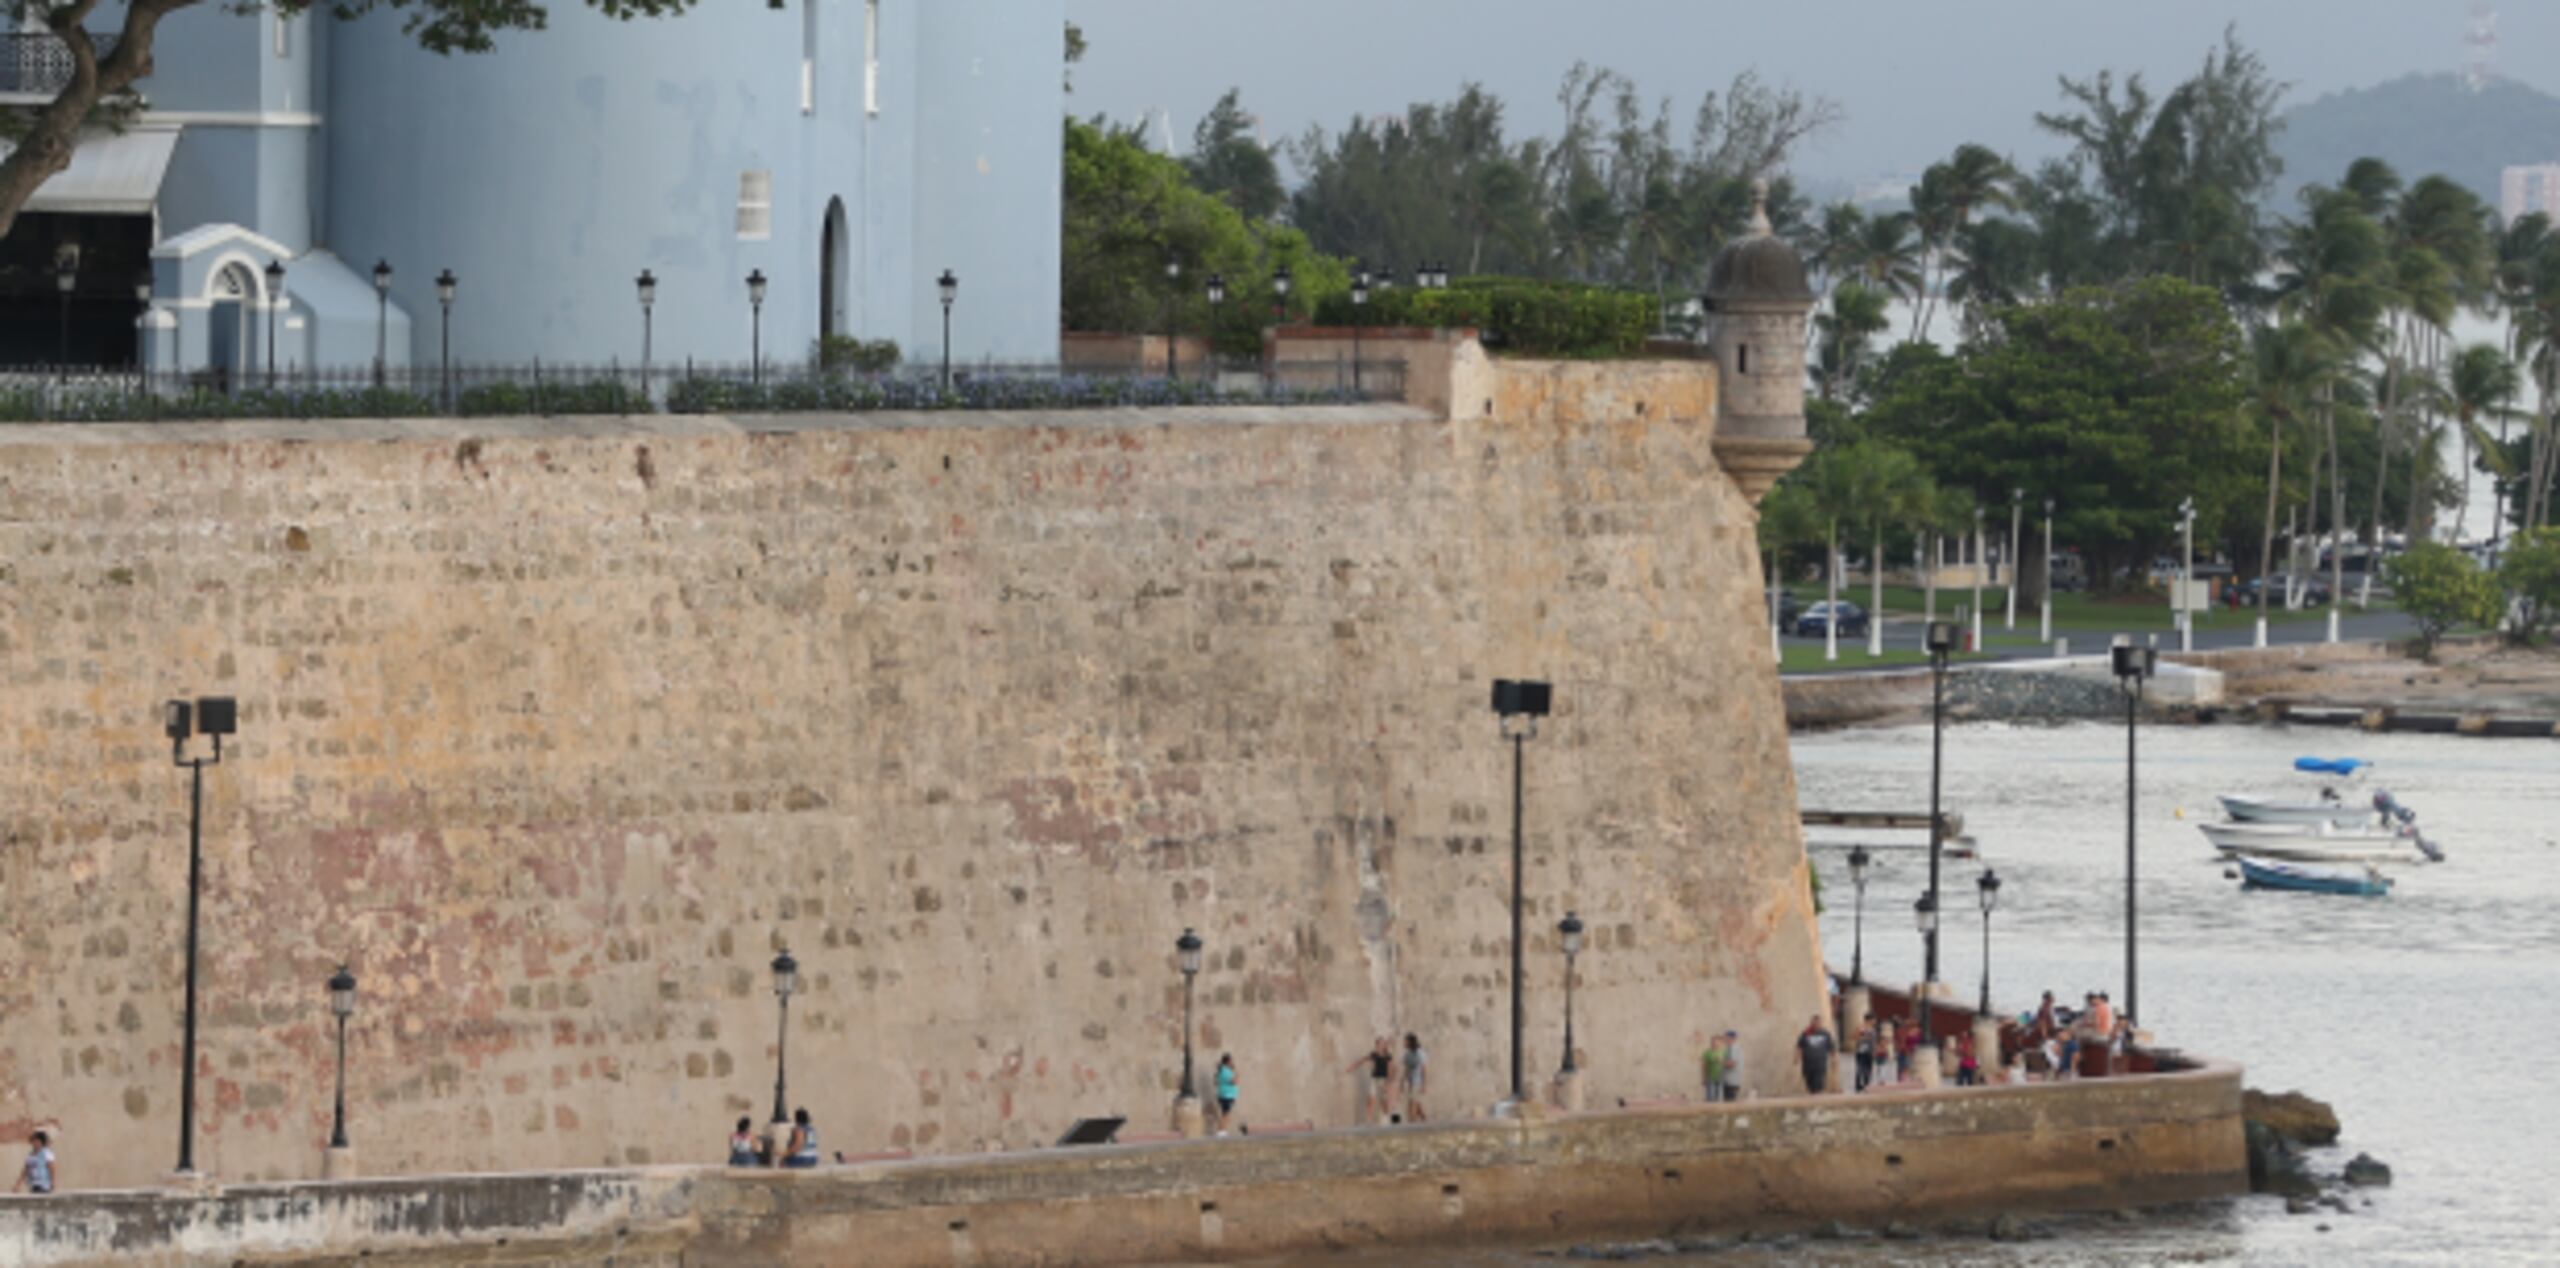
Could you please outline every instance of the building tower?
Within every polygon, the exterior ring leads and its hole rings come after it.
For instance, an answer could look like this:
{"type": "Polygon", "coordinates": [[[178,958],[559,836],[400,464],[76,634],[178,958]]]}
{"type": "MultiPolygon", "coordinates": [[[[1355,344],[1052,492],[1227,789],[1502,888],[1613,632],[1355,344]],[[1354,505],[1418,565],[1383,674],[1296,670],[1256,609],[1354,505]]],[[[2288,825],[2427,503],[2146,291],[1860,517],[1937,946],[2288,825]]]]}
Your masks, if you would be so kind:
{"type": "Polygon", "coordinates": [[[1720,399],[1716,449],[1720,460],[1754,502],[1811,450],[1805,422],[1805,357],[1807,321],[1815,300],[1798,253],[1774,232],[1766,211],[1767,182],[1757,181],[1749,231],[1720,252],[1712,264],[1705,291],[1709,343],[1720,370],[1720,399]]]}
{"type": "Polygon", "coordinates": [[[2498,12],[2490,0],[2475,0],[2470,7],[2465,39],[2467,50],[2465,81],[2468,90],[2477,93],[2497,79],[2498,12]]]}

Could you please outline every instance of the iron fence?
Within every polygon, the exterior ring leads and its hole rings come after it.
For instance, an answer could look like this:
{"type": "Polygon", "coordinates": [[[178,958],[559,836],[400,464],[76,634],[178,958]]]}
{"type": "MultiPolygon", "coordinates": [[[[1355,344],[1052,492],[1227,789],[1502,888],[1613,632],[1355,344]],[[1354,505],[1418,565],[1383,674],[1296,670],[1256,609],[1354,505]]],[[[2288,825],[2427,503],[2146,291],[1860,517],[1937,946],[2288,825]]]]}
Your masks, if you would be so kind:
{"type": "Polygon", "coordinates": [[[1337,359],[1267,363],[1232,361],[1185,368],[1178,378],[1133,367],[983,363],[951,367],[909,365],[875,373],[813,364],[681,362],[646,365],[548,363],[315,369],[150,371],[104,367],[0,367],[0,423],[281,418],[378,418],[455,416],[1015,410],[1202,405],[1314,405],[1402,399],[1404,378],[1402,362],[1337,359]]]}
{"type": "MultiPolygon", "coordinates": [[[[75,65],[68,43],[60,36],[47,32],[0,33],[0,93],[54,96],[70,83],[75,65]]],[[[88,31],[97,59],[103,62],[117,47],[119,36],[116,32],[88,31]]]]}

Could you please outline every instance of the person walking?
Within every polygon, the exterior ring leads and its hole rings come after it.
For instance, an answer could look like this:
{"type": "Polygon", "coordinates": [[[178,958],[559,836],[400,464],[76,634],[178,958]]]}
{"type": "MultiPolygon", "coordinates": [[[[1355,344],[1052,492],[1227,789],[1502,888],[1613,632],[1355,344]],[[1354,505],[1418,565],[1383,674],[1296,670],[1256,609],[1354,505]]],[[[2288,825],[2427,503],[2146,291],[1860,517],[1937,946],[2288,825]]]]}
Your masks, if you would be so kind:
{"type": "Polygon", "coordinates": [[[1214,1078],[1215,1095],[1218,1107],[1217,1136],[1226,1137],[1238,1097],[1239,1088],[1237,1071],[1231,1054],[1222,1053],[1214,1078]]]}
{"type": "Polygon", "coordinates": [[[755,1167],[761,1164],[750,1118],[741,1116],[738,1120],[728,1143],[727,1165],[731,1167],[755,1167]]]}
{"type": "Polygon", "coordinates": [[[41,1196],[54,1193],[57,1182],[57,1165],[54,1153],[51,1149],[49,1132],[37,1129],[29,1138],[30,1149],[12,1192],[26,1192],[41,1196]]]}
{"type": "Polygon", "coordinates": [[[1889,1019],[1878,1024],[1877,1079],[1879,1083],[1890,1086],[1899,1082],[1900,1074],[1895,1024],[1889,1019]]]}
{"type": "Polygon", "coordinates": [[[1368,1089],[1364,1112],[1366,1124],[1383,1123],[1387,1116],[1394,1057],[1388,1038],[1380,1036],[1375,1041],[1372,1051],[1354,1060],[1345,1069],[1356,1070],[1366,1063],[1368,1067],[1368,1089]]]}
{"type": "Polygon", "coordinates": [[[1811,1020],[1796,1042],[1803,1080],[1808,1094],[1819,1095],[1825,1091],[1829,1072],[1836,1053],[1836,1042],[1818,1013],[1811,1020]]]}
{"type": "Polygon", "coordinates": [[[803,1169],[816,1167],[820,1159],[818,1136],[810,1114],[804,1107],[795,1110],[792,1129],[782,1163],[785,1168],[803,1169]]]}
{"type": "Polygon", "coordinates": [[[1956,1076],[1956,1084],[1961,1087],[1976,1086],[1979,1081],[1979,1067],[1972,1037],[1969,1033],[1959,1032],[1955,1038],[1958,1057],[1956,1076]]]}
{"type": "Polygon", "coordinates": [[[1416,1033],[1409,1032],[1405,1037],[1405,1048],[1402,1065],[1402,1079],[1405,1102],[1405,1113],[1409,1121],[1418,1123],[1428,1121],[1423,1099],[1427,1086],[1427,1058],[1416,1033]]]}
{"type": "Polygon", "coordinates": [[[1724,1054],[1721,1034],[1708,1041],[1702,1054],[1701,1061],[1704,1100],[1709,1103],[1717,1103],[1723,1101],[1723,1086],[1724,1054]]]}
{"type": "Polygon", "coordinates": [[[1862,1019],[1857,1028],[1854,1041],[1855,1073],[1855,1090],[1862,1093],[1868,1090],[1875,1075],[1877,1034],[1876,1021],[1870,1013],[1862,1019]]]}
{"type": "Polygon", "coordinates": [[[1743,1084],[1742,1055],[1738,1045],[1738,1032],[1729,1028],[1723,1035],[1724,1064],[1723,1073],[1724,1101],[1737,1102],[1741,1100],[1743,1084]]]}
{"type": "Polygon", "coordinates": [[[1898,1081],[1916,1078],[1918,1069],[1916,1060],[1920,1044],[1920,1029],[1916,1022],[1907,1023],[1898,1031],[1897,1074],[1898,1081]]]}

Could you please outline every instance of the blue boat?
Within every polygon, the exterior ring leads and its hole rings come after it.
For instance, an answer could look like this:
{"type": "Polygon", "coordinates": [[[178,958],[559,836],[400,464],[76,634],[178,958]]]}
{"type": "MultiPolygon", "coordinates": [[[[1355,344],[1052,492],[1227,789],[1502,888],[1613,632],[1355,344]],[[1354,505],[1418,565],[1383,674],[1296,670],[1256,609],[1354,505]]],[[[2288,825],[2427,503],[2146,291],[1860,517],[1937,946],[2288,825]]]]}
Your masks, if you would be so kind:
{"type": "Polygon", "coordinates": [[[2239,856],[2236,861],[2242,873],[2244,887],[2371,897],[2388,896],[2393,882],[2374,868],[2324,868],[2239,856]]]}

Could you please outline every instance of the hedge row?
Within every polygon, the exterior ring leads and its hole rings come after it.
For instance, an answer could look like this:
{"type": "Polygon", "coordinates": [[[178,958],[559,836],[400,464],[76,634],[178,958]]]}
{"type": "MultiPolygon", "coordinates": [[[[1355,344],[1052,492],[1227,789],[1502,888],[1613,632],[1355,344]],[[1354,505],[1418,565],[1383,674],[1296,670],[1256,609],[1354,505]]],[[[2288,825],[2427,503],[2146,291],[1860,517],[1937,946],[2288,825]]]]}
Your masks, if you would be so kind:
{"type": "Polygon", "coordinates": [[[1579,284],[1481,277],[1463,279],[1448,290],[1397,289],[1372,293],[1366,307],[1355,308],[1346,296],[1330,296],[1317,307],[1317,321],[1325,325],[1472,327],[1479,330],[1488,346],[1516,355],[1570,358],[1604,358],[1636,355],[1660,325],[1660,307],[1654,295],[1579,284]]]}

